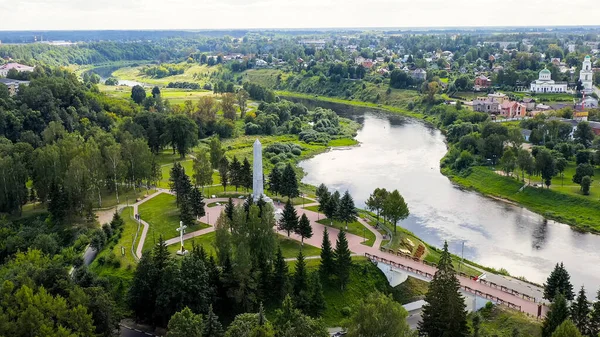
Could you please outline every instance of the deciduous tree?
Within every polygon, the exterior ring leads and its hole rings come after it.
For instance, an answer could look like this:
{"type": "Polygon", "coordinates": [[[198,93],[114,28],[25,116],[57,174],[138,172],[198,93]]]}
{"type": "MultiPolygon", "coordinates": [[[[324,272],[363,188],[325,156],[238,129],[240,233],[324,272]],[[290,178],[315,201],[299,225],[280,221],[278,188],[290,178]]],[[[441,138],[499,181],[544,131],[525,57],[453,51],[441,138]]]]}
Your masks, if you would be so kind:
{"type": "Polygon", "coordinates": [[[345,323],[348,337],[379,337],[383,336],[406,337],[413,336],[406,320],[408,314],[401,304],[395,301],[390,297],[378,292],[374,292],[369,294],[365,299],[360,300],[359,304],[345,323]]]}

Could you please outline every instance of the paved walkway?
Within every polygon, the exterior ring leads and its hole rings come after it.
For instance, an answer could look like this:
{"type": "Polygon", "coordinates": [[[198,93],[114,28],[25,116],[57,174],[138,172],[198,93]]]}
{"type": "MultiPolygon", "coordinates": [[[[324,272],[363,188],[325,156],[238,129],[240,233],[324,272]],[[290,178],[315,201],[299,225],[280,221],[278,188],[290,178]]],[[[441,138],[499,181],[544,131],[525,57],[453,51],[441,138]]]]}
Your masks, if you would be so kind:
{"type": "MultiPolygon", "coordinates": [[[[422,262],[381,251],[379,247],[383,238],[381,234],[363,220],[358,220],[376,235],[375,244],[371,247],[362,244],[364,238],[350,233],[346,234],[350,250],[356,255],[365,256],[367,254],[388,260],[427,274],[434,275],[436,268],[422,263],[422,262]]],[[[520,307],[522,311],[537,317],[538,304],[523,298],[465,277],[459,277],[460,284],[474,291],[488,294],[520,307]]],[[[305,238],[303,242],[316,247],[321,247],[325,226],[316,221],[323,218],[317,213],[303,208],[300,204],[296,209],[299,216],[305,213],[311,222],[314,235],[310,238],[305,238]]],[[[214,226],[220,213],[224,209],[224,205],[206,207],[206,215],[199,220],[212,226],[192,233],[184,234],[184,240],[203,235],[214,231],[214,226]]],[[[149,226],[145,221],[141,220],[144,228],[140,237],[136,255],[141,256],[143,246],[149,226]]],[[[327,227],[330,240],[334,248],[337,244],[338,228],[327,227]]],[[[165,190],[160,190],[134,205],[134,214],[138,214],[138,206],[161,193],[171,193],[165,190]]],[[[205,203],[221,202],[226,203],[228,199],[224,198],[216,198],[214,199],[205,199],[205,203]]],[[[177,244],[180,238],[175,237],[166,241],[168,245],[177,244]]],[[[302,237],[292,233],[289,237],[300,242],[302,237]]],[[[284,231],[278,231],[277,233],[288,236],[284,231]]],[[[242,201],[241,199],[233,199],[238,203],[242,201]]],[[[305,203],[304,207],[312,205],[305,203]]]]}

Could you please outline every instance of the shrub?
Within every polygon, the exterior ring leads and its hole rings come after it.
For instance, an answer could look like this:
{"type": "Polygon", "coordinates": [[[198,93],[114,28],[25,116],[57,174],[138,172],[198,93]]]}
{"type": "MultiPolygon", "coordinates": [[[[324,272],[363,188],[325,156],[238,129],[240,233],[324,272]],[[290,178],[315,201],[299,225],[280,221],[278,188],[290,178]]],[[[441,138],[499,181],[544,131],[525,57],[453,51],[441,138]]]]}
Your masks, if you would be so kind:
{"type": "Polygon", "coordinates": [[[341,312],[344,317],[349,317],[351,314],[351,308],[347,306],[341,309],[341,312]]]}

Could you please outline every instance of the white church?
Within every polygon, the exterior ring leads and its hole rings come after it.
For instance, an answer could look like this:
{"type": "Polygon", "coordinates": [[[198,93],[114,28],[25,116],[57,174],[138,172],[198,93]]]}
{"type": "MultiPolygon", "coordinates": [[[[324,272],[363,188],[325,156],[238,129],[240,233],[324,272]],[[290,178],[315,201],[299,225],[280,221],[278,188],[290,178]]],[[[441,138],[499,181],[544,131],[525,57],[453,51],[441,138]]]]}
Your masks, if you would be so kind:
{"type": "Polygon", "coordinates": [[[542,69],[539,74],[539,79],[531,83],[531,89],[530,87],[531,92],[538,93],[567,93],[567,82],[557,82],[551,79],[551,72],[546,68],[542,69]]]}
{"type": "Polygon", "coordinates": [[[588,56],[586,56],[583,62],[582,69],[580,72],[580,78],[579,78],[583,86],[583,88],[584,92],[589,93],[593,92],[593,72],[592,67],[591,58],[588,54],[588,56]]]}

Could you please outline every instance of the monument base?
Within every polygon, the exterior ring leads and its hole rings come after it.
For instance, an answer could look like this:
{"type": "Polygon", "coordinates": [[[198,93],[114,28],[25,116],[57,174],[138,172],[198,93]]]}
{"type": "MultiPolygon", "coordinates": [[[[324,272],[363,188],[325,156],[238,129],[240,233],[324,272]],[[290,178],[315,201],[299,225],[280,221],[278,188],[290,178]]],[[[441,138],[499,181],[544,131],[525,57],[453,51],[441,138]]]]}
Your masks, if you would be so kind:
{"type": "Polygon", "coordinates": [[[180,256],[186,255],[190,252],[187,250],[179,250],[175,253],[178,255],[182,255],[180,256]]]}

